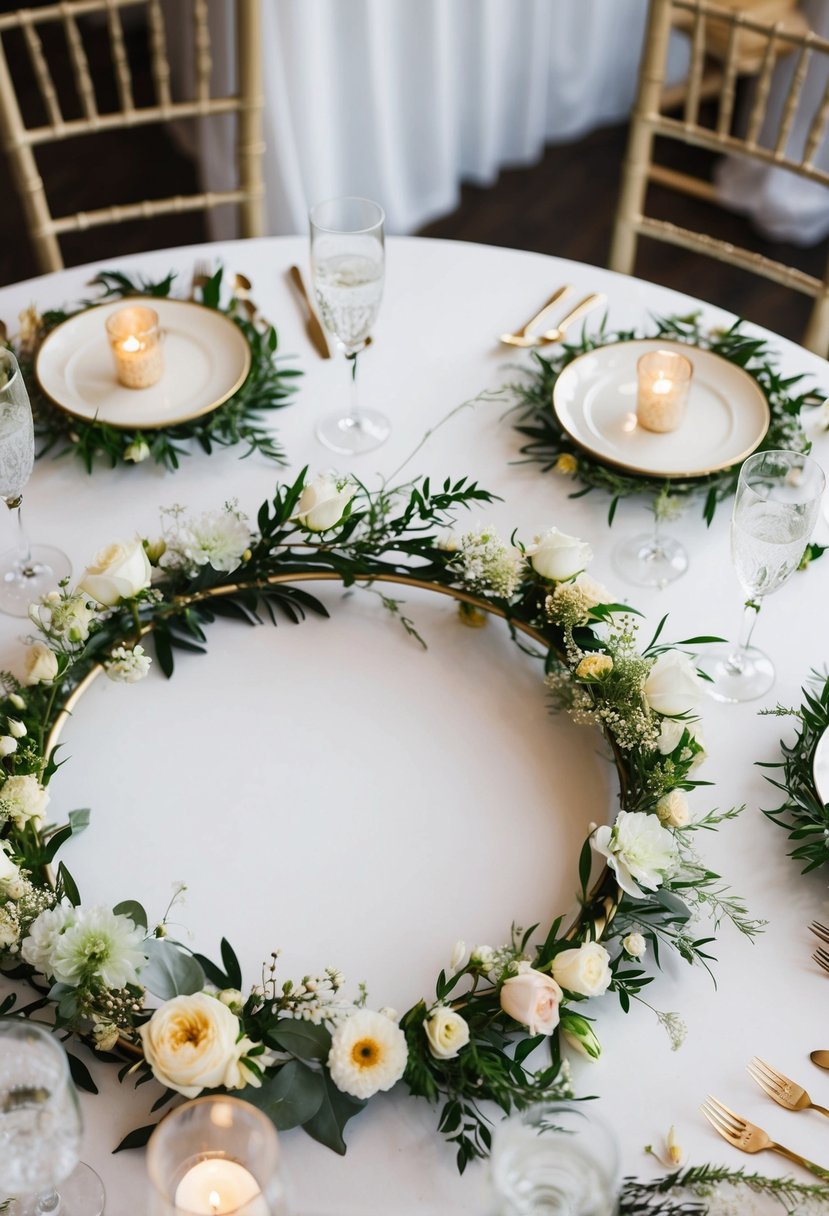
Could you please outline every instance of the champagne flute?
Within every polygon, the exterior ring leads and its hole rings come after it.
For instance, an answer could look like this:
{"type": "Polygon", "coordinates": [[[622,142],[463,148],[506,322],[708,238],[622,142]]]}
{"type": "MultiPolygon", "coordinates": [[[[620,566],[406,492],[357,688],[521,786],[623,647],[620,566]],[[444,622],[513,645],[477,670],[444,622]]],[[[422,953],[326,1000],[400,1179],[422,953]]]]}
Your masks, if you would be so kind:
{"type": "Polygon", "coordinates": [[[56,589],[59,582],[71,574],[71,564],[65,554],[55,547],[43,545],[30,546],[23,526],[21,512],[23,490],[31,474],[34,460],[34,437],[31,407],[22,374],[13,353],[7,349],[0,349],[0,496],[10,510],[16,511],[19,539],[17,547],[0,555],[0,610],[14,616],[26,617],[30,604],[46,592],[56,589]]]}
{"type": "Polygon", "coordinates": [[[104,1209],[104,1188],[97,1174],[78,1160],[81,1132],[81,1119],[76,1092],[70,1077],[66,1054],[51,1032],[23,1018],[1,1018],[0,1023],[0,1197],[14,1197],[13,1216],[100,1216],[104,1209]]]}
{"type": "Polygon", "coordinates": [[[662,521],[657,500],[650,509],[653,515],[653,528],[651,532],[638,534],[622,542],[613,549],[611,556],[613,567],[623,579],[638,586],[664,588],[687,571],[689,562],[686,550],[680,542],[662,532],[662,521]]]}
{"type": "Polygon", "coordinates": [[[741,702],[756,699],[768,691],[774,683],[775,671],[771,658],[750,644],[763,598],[780,588],[798,568],[816,521],[825,485],[824,472],[814,460],[798,451],[774,450],[753,454],[742,466],[733,509],[731,528],[731,555],[740,584],[746,596],[743,626],[737,643],[724,647],[710,648],[696,663],[709,678],[706,688],[715,699],[728,702],[741,702]]]}
{"type": "Polygon", "coordinates": [[[357,357],[367,344],[371,328],[376,320],[382,298],[384,275],[384,213],[379,204],[363,198],[343,197],[316,204],[309,213],[312,279],[323,325],[334,338],[350,364],[351,406],[349,412],[329,415],[317,422],[316,433],[322,443],[335,452],[352,455],[370,451],[383,444],[390,434],[390,422],[381,412],[359,408],[357,385],[357,357]]]}

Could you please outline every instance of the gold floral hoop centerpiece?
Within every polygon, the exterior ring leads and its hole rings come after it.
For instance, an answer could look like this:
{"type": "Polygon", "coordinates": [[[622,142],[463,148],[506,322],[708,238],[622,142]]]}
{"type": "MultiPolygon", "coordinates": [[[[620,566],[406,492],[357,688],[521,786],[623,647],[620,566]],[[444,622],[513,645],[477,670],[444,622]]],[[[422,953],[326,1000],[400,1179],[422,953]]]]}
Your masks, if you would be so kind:
{"type": "MultiPolygon", "coordinates": [[[[459,1169],[488,1152],[491,1132],[481,1103],[490,1100],[506,1111],[568,1088],[562,1041],[595,1058],[601,1051],[587,1003],[614,992],[626,1010],[649,981],[642,959],[670,946],[689,962],[706,962],[706,940],[691,935],[691,910],[705,908],[751,935],[757,927],[693,850],[693,834],[738,812],[692,816],[688,796],[705,749],[695,714],[701,684],[688,655],[661,642],[661,624],[649,646],[638,648],[636,617],[585,572],[592,556],[589,545],[552,527],[530,544],[506,543],[490,530],[456,528],[458,510],[490,501],[492,496],[465,478],[433,487],[428,479],[371,492],[358,483],[324,476],[308,481],[304,472],[259,508],[255,531],[234,503],[193,518],[180,509],[164,513],[161,537],[111,545],[99,553],[76,587],[63,586],[32,607],[30,615],[41,636],[27,650],[23,677],[6,676],[0,708],[0,968],[11,977],[30,980],[41,996],[20,1010],[13,992],[0,1011],[31,1016],[48,1008],[59,1031],[71,1031],[108,1058],[127,1060],[121,1071],[166,1087],[153,1108],[209,1090],[231,1090],[265,1110],[279,1129],[298,1126],[340,1153],[345,1151],[343,1128],[373,1095],[399,1083],[441,1107],[439,1131],[456,1146],[459,1169]],[[370,1009],[365,991],[346,999],[343,976],[335,966],[293,982],[278,975],[275,957],[261,985],[246,987],[235,952],[225,939],[216,961],[171,939],[134,899],[109,908],[85,903],[58,853],[67,839],[87,826],[87,813],[74,813],[62,827],[46,823],[60,729],[80,692],[100,673],[128,684],[144,678],[153,660],[171,677],[176,649],[203,651],[209,624],[221,613],[253,624],[283,616],[294,622],[328,610],[300,583],[317,580],[413,585],[456,598],[464,615],[495,614],[538,644],[553,707],[605,732],[620,779],[620,808],[614,823],[591,830],[578,860],[579,917],[568,927],[560,916],[548,927],[512,931],[502,946],[458,944],[434,991],[399,1017],[389,1008],[370,1009]],[[538,1067],[530,1063],[535,1049],[546,1044],[550,1054],[538,1067]],[[594,855],[604,866],[594,881],[594,855]]],[[[683,1028],[676,1014],[657,1014],[678,1046],[683,1028]]],[[[151,1126],[126,1136],[120,1148],[144,1144],[151,1126]]],[[[89,1078],[81,1059],[73,1057],[76,1081],[89,1078]]]]}

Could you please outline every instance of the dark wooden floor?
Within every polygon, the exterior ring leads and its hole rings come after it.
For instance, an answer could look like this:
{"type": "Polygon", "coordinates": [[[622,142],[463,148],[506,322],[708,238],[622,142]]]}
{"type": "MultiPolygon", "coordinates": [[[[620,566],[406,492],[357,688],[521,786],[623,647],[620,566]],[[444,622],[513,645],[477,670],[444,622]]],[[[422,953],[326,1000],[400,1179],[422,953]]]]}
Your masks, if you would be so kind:
{"type": "MultiPolygon", "coordinates": [[[[625,125],[600,130],[577,142],[548,148],[537,166],[503,172],[493,188],[464,187],[457,211],[424,229],[424,234],[526,249],[564,256],[595,265],[606,264],[626,135],[625,125]]],[[[195,187],[195,169],[160,128],[144,127],[125,134],[111,133],[67,141],[42,151],[40,166],[54,210],[61,214],[162,194],[186,193],[195,187]]],[[[810,304],[804,297],[706,258],[643,241],[636,271],[640,276],[712,301],[794,339],[801,336],[810,304]]],[[[120,254],[205,240],[204,220],[199,215],[169,218],[70,235],[63,243],[66,265],[113,260],[120,254]]],[[[0,210],[0,284],[18,281],[37,273],[19,202],[7,185],[0,210]]],[[[662,216],[692,227],[701,218],[704,229],[739,243],[745,241],[747,226],[742,217],[663,191],[653,199],[662,216]]],[[[827,245],[806,250],[759,240],[754,246],[766,255],[822,276],[827,245]]],[[[150,87],[145,42],[138,34],[130,40],[130,55],[138,93],[150,87]]],[[[34,84],[23,73],[18,86],[23,95],[24,110],[38,110],[34,84]]],[[[680,156],[698,158],[705,155],[680,148],[680,156]]]]}

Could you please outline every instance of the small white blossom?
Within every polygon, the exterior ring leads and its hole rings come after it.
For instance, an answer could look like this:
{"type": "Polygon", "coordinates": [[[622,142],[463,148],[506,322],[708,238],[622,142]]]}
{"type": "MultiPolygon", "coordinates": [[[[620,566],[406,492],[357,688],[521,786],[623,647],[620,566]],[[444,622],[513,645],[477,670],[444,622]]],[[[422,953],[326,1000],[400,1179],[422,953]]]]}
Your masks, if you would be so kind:
{"type": "Polygon", "coordinates": [[[122,646],[114,648],[109,659],[104,664],[105,675],[114,682],[133,683],[145,678],[149,671],[152,661],[151,656],[147,655],[142,646],[137,645],[130,650],[122,646]]]}
{"type": "Polygon", "coordinates": [[[251,533],[245,516],[239,511],[236,502],[228,502],[223,509],[206,512],[195,518],[188,517],[178,507],[164,513],[168,518],[165,528],[166,549],[157,562],[163,568],[182,569],[192,576],[208,563],[216,571],[227,573],[237,568],[250,543],[251,533]]]}
{"type": "Polygon", "coordinates": [[[464,582],[474,590],[493,593],[508,600],[513,594],[520,579],[521,555],[492,531],[479,529],[462,534],[458,541],[455,555],[449,566],[459,572],[464,582]]]}

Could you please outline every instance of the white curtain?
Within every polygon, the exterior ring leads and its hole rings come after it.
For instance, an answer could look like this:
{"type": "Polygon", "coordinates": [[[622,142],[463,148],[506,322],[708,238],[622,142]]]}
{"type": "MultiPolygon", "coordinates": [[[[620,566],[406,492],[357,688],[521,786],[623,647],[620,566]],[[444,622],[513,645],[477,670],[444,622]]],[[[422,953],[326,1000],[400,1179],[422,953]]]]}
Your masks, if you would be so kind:
{"type": "MultiPolygon", "coordinates": [[[[386,208],[389,232],[409,232],[455,208],[462,180],[491,185],[502,167],[524,165],[538,159],[546,143],[576,139],[598,125],[625,118],[632,103],[646,10],[646,0],[263,0],[267,221],[269,234],[305,232],[308,205],[327,197],[350,193],[376,198],[386,208]]],[[[202,140],[202,161],[210,187],[226,184],[232,145],[231,124],[223,122],[202,140]]],[[[225,81],[232,72],[233,48],[230,7],[222,0],[210,0],[216,70],[225,81]]],[[[220,216],[215,237],[232,236],[231,217],[220,216]]]]}

